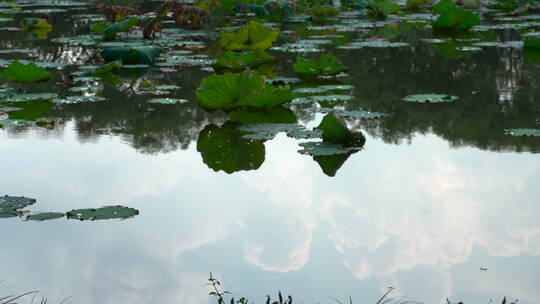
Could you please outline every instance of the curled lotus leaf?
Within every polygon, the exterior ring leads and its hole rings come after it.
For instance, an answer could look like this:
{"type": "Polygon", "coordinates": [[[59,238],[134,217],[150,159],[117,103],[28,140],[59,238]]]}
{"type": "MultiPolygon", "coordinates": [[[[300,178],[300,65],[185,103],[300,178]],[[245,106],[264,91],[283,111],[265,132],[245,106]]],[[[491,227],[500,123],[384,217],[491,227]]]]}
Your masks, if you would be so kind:
{"type": "Polygon", "coordinates": [[[324,116],[320,124],[315,129],[322,130],[322,137],[325,142],[330,142],[335,144],[342,145],[348,147],[358,147],[360,148],[364,146],[366,139],[364,135],[360,132],[354,131],[349,129],[346,124],[344,120],[335,112],[330,112],[324,116]]]}
{"type": "Polygon", "coordinates": [[[505,132],[506,135],[516,136],[531,137],[540,137],[540,129],[524,128],[522,129],[506,129],[505,132]]]}
{"type": "Polygon", "coordinates": [[[402,100],[407,102],[426,103],[446,103],[453,102],[459,98],[456,96],[449,95],[443,94],[412,94],[414,95],[409,95],[405,96],[402,100]]]}
{"type": "Polygon", "coordinates": [[[149,65],[153,64],[155,60],[159,57],[163,50],[161,48],[153,46],[137,46],[133,47],[126,47],[110,48],[104,49],[100,54],[107,63],[119,60],[121,60],[124,65],[138,65],[142,64],[145,65],[149,65]]]}
{"type": "Polygon", "coordinates": [[[46,212],[42,213],[37,213],[26,216],[26,221],[43,221],[56,219],[64,217],[65,215],[64,213],[54,212],[46,212]]]}
{"type": "Polygon", "coordinates": [[[124,219],[131,218],[139,214],[139,212],[137,209],[121,206],[108,206],[100,208],[76,209],[70,211],[65,214],[68,219],[75,219],[83,221],[87,220],[91,220],[118,219],[124,219]]]}

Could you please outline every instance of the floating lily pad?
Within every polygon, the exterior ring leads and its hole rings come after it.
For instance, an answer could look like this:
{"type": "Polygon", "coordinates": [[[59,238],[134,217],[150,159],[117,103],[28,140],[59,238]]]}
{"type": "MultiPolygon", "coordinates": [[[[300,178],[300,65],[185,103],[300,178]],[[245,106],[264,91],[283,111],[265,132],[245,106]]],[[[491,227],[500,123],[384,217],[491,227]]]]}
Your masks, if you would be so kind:
{"type": "Polygon", "coordinates": [[[33,122],[28,120],[14,119],[3,119],[5,120],[0,120],[0,125],[1,127],[12,128],[24,127],[32,124],[33,122]]]}
{"type": "Polygon", "coordinates": [[[540,135],[540,129],[506,129],[505,132],[506,135],[516,136],[533,137],[539,137],[540,135]]]}
{"type": "Polygon", "coordinates": [[[89,102],[93,102],[102,101],[106,100],[106,98],[99,96],[87,95],[89,96],[68,96],[61,98],[55,98],[50,101],[57,104],[73,104],[89,102]]]}
{"type": "Polygon", "coordinates": [[[357,111],[337,111],[336,113],[341,117],[347,117],[359,119],[374,119],[383,118],[388,116],[388,114],[378,112],[374,112],[364,111],[359,110],[357,111]]]}
{"type": "Polygon", "coordinates": [[[333,155],[342,154],[347,154],[351,152],[360,150],[362,148],[356,147],[347,147],[339,144],[326,141],[321,142],[307,142],[298,144],[304,149],[298,151],[299,153],[304,154],[315,156],[333,155]]]}
{"type": "Polygon", "coordinates": [[[7,99],[8,102],[18,103],[19,102],[42,101],[45,101],[53,99],[58,97],[58,95],[54,93],[29,93],[27,94],[20,94],[12,96],[7,99]]]}
{"type": "Polygon", "coordinates": [[[36,200],[32,198],[23,197],[9,196],[5,195],[7,196],[0,197],[0,209],[7,210],[18,210],[24,208],[33,204],[36,203],[36,200]]]}
{"type": "Polygon", "coordinates": [[[142,64],[146,65],[150,65],[154,63],[155,59],[161,54],[162,50],[161,48],[152,46],[140,46],[138,47],[128,47],[112,48],[104,49],[101,53],[101,55],[106,62],[110,62],[120,60],[122,60],[123,64],[136,65],[142,64]]]}
{"type": "Polygon", "coordinates": [[[41,213],[31,214],[26,217],[26,220],[29,221],[40,221],[51,220],[61,218],[65,216],[65,214],[64,213],[52,212],[44,212],[46,213],[41,213]]]}
{"type": "Polygon", "coordinates": [[[185,99],[171,98],[155,98],[153,99],[148,100],[149,103],[168,104],[179,104],[186,103],[189,101],[185,99]]]}
{"type": "Polygon", "coordinates": [[[75,209],[70,211],[65,214],[68,219],[75,219],[83,221],[86,220],[90,220],[119,219],[124,219],[131,218],[139,214],[139,210],[131,208],[122,206],[108,206],[95,209],[92,208],[88,209],[75,209]]]}
{"type": "Polygon", "coordinates": [[[299,139],[310,139],[321,138],[323,133],[321,130],[298,129],[297,129],[287,131],[287,136],[299,139]]]}
{"type": "Polygon", "coordinates": [[[408,95],[401,100],[408,102],[425,103],[446,103],[453,102],[458,99],[458,97],[449,95],[441,94],[416,94],[412,95],[408,95]]]}
{"type": "Polygon", "coordinates": [[[361,41],[357,42],[353,42],[349,44],[341,46],[337,46],[337,48],[342,49],[351,49],[372,48],[387,48],[404,47],[409,46],[409,44],[405,42],[398,42],[378,41],[361,41]]]}

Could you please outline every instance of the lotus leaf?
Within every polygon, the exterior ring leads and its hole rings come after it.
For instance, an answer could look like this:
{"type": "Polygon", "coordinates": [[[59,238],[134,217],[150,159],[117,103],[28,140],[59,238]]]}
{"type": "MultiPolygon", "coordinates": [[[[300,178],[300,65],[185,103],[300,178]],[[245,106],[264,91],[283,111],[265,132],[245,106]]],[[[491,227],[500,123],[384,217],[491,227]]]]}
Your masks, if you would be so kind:
{"type": "Polygon", "coordinates": [[[540,135],[540,129],[506,129],[505,132],[506,135],[517,136],[522,136],[529,137],[527,136],[535,137],[539,137],[540,135]]]}
{"type": "Polygon", "coordinates": [[[119,219],[124,219],[133,217],[139,214],[138,210],[132,208],[121,206],[108,206],[95,209],[91,208],[87,209],[75,209],[70,211],[65,214],[68,219],[75,219],[83,221],[86,220],[90,220],[119,219]]]}
{"type": "Polygon", "coordinates": [[[12,96],[7,99],[8,102],[18,103],[22,102],[41,101],[45,101],[53,99],[58,97],[59,96],[55,93],[29,93],[25,94],[19,94],[12,96]]]}
{"type": "Polygon", "coordinates": [[[529,48],[540,49],[540,38],[533,39],[531,38],[529,39],[525,39],[524,42],[524,47],[529,48]]]}
{"type": "Polygon", "coordinates": [[[52,29],[52,27],[45,19],[39,18],[24,18],[20,24],[22,28],[26,30],[43,29],[52,29]]]}
{"type": "Polygon", "coordinates": [[[314,129],[318,129],[323,132],[322,136],[323,140],[333,143],[343,145],[349,147],[363,147],[366,139],[362,133],[350,130],[346,125],[345,121],[336,114],[336,112],[331,112],[325,115],[321,123],[314,129]]]}
{"type": "Polygon", "coordinates": [[[179,104],[186,103],[189,101],[185,99],[171,98],[155,98],[153,99],[148,100],[149,103],[166,104],[179,104]]]}
{"type": "Polygon", "coordinates": [[[3,119],[5,120],[0,120],[0,127],[14,128],[23,127],[27,126],[32,124],[33,122],[29,120],[11,119],[3,119]]]}
{"type": "Polygon", "coordinates": [[[52,212],[47,212],[43,213],[38,213],[29,215],[26,217],[26,221],[40,221],[51,220],[61,218],[65,216],[65,214],[64,213],[52,212]]]}
{"type": "Polygon", "coordinates": [[[228,70],[234,70],[239,71],[243,70],[247,67],[256,67],[268,62],[272,62],[275,58],[262,51],[236,52],[228,51],[221,54],[217,58],[217,62],[214,63],[214,67],[217,71],[228,70]]]}
{"type": "Polygon", "coordinates": [[[292,100],[292,93],[289,87],[275,87],[270,84],[265,84],[264,78],[251,71],[246,71],[239,74],[226,73],[222,75],[214,74],[202,80],[200,87],[195,92],[201,106],[210,109],[219,109],[230,110],[241,107],[249,107],[266,108],[278,105],[292,100]]]}
{"type": "Polygon", "coordinates": [[[370,3],[367,5],[368,11],[370,16],[375,18],[382,19],[386,18],[387,16],[396,12],[401,8],[398,4],[391,0],[375,0],[374,2],[370,3]]]}
{"type": "Polygon", "coordinates": [[[29,83],[48,80],[52,77],[52,74],[46,71],[42,68],[37,66],[35,63],[31,62],[27,64],[23,64],[18,61],[14,61],[0,73],[0,77],[5,77],[14,82],[29,83]]]}
{"type": "Polygon", "coordinates": [[[200,132],[197,142],[197,149],[201,154],[204,163],[210,168],[215,171],[223,171],[229,174],[239,171],[245,170],[245,171],[258,169],[264,161],[265,157],[265,148],[262,140],[249,140],[241,137],[246,133],[238,129],[235,123],[227,122],[221,128],[214,125],[209,125],[200,132]]]}
{"type": "Polygon", "coordinates": [[[299,74],[303,76],[324,76],[335,75],[345,71],[346,69],[331,52],[324,54],[317,60],[310,60],[297,57],[296,62],[293,66],[294,71],[299,74]]]}
{"type": "Polygon", "coordinates": [[[134,64],[132,65],[143,64],[150,65],[154,63],[155,59],[162,53],[162,49],[158,47],[150,46],[141,46],[137,47],[128,47],[112,48],[104,49],[100,54],[107,63],[114,61],[121,60],[123,64],[134,64]]]}
{"type": "Polygon", "coordinates": [[[281,107],[275,107],[268,109],[246,109],[236,111],[231,113],[230,120],[233,121],[238,122],[241,124],[251,124],[274,123],[285,123],[289,124],[297,122],[297,119],[293,111],[289,109],[281,107]]]}
{"type": "Polygon", "coordinates": [[[7,196],[0,197],[0,209],[3,210],[18,210],[24,208],[33,204],[37,201],[36,200],[32,198],[21,197],[9,196],[5,195],[7,196]]]}
{"type": "Polygon", "coordinates": [[[273,43],[277,41],[279,31],[270,29],[255,21],[250,21],[235,32],[229,32],[222,30],[219,42],[220,46],[228,50],[265,50],[271,47],[273,43]]]}
{"type": "Polygon", "coordinates": [[[317,156],[347,154],[351,152],[360,150],[360,147],[348,147],[332,142],[325,141],[321,142],[307,142],[298,144],[304,149],[298,151],[299,153],[304,154],[315,156],[317,156]]]}
{"type": "Polygon", "coordinates": [[[445,103],[452,102],[458,99],[458,97],[449,95],[441,94],[416,94],[412,95],[408,95],[401,100],[408,102],[425,103],[445,103]]]}
{"type": "Polygon", "coordinates": [[[113,24],[103,30],[103,37],[105,41],[109,41],[114,39],[118,33],[124,32],[128,30],[132,27],[136,25],[140,20],[138,17],[129,17],[113,24]]]}
{"type": "Polygon", "coordinates": [[[438,10],[442,13],[432,24],[435,29],[454,30],[467,30],[476,25],[480,22],[480,18],[478,14],[469,11],[459,7],[451,7],[451,5],[444,4],[446,5],[442,7],[438,10]]]}

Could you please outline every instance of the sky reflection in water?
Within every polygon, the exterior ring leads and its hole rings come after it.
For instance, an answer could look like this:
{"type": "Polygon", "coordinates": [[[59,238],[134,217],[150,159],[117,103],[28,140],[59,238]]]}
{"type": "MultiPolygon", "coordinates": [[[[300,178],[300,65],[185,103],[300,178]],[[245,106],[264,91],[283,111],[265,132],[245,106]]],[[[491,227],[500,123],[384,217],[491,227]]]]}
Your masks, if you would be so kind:
{"type": "Polygon", "coordinates": [[[259,302],[264,301],[264,295],[280,290],[305,303],[332,302],[328,297],[373,302],[391,285],[407,299],[441,304],[446,297],[471,303],[481,303],[507,295],[519,298],[521,303],[533,303],[540,298],[538,269],[540,248],[540,225],[537,221],[540,173],[537,155],[526,153],[498,153],[469,148],[450,149],[447,142],[433,135],[415,135],[410,144],[390,145],[368,136],[365,150],[352,155],[335,178],[326,177],[311,158],[296,153],[297,147],[284,134],[266,143],[266,160],[258,170],[233,174],[215,173],[206,166],[192,143],[188,149],[154,155],[140,154],[115,136],[102,136],[81,144],[71,121],[60,136],[44,139],[35,131],[29,131],[22,139],[0,132],[0,172],[4,172],[1,184],[6,194],[36,197],[39,203],[28,209],[36,211],[50,211],[121,204],[140,209],[140,215],[127,221],[69,222],[62,220],[39,223],[23,222],[18,219],[2,220],[1,238],[8,246],[1,250],[2,274],[8,281],[0,285],[2,294],[39,289],[53,301],[75,294],[79,303],[150,302],[174,302],[197,303],[208,301],[208,288],[203,286],[210,270],[223,281],[226,288],[259,302]]]}

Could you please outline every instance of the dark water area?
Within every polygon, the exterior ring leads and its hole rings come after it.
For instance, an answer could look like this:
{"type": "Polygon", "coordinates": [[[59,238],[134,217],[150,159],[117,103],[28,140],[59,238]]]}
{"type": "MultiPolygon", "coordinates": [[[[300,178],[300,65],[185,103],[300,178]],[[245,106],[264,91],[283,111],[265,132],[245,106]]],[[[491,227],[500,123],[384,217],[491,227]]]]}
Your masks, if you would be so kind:
{"type": "MultiPolygon", "coordinates": [[[[540,303],[540,225],[538,221],[540,189],[540,137],[510,136],[507,129],[540,129],[540,56],[522,45],[523,36],[540,30],[540,17],[533,9],[527,17],[504,19],[495,12],[483,12],[483,22],[468,34],[451,37],[435,34],[428,22],[432,15],[408,15],[375,22],[360,14],[342,13],[330,24],[285,21],[268,25],[281,29],[278,41],[269,51],[276,63],[259,69],[268,79],[279,77],[298,79],[290,85],[302,99],[301,89],[316,88],[329,100],[299,102],[300,98],[265,114],[261,122],[296,123],[308,129],[318,126],[331,105],[335,111],[387,114],[375,119],[344,118],[348,127],[362,132],[366,140],[362,150],[353,153],[324,156],[301,155],[299,143],[314,140],[293,138],[282,131],[265,140],[245,138],[242,128],[261,117],[255,112],[208,111],[199,105],[195,93],[204,78],[212,74],[220,27],[242,24],[248,17],[226,19],[220,15],[200,30],[189,30],[169,21],[154,41],[143,41],[140,29],[119,36],[114,42],[104,43],[90,33],[90,25],[104,20],[104,15],[87,2],[0,2],[0,67],[5,68],[14,60],[32,61],[54,74],[50,81],[23,85],[27,93],[55,93],[58,97],[85,96],[105,98],[94,102],[37,101],[14,103],[0,95],[0,122],[15,119],[31,121],[29,126],[0,128],[0,195],[23,196],[37,199],[23,215],[0,219],[0,281],[0,297],[39,289],[53,304],[75,294],[67,303],[216,303],[207,282],[210,270],[235,297],[245,296],[256,303],[266,302],[265,294],[276,295],[278,290],[300,303],[337,303],[333,300],[374,303],[392,286],[393,304],[408,300],[426,303],[500,303],[504,297],[526,304],[540,303]],[[115,86],[95,78],[70,81],[104,63],[99,54],[103,48],[147,44],[163,46],[164,52],[151,68],[118,68],[115,86]],[[136,209],[138,214],[130,218],[88,221],[68,220],[24,221],[28,214],[107,206],[120,205],[136,209]],[[331,50],[347,69],[346,74],[316,82],[300,81],[292,67],[298,55],[314,59],[331,50]],[[48,12],[54,15],[53,30],[41,36],[15,29],[25,17],[36,17],[48,12]],[[411,94],[443,94],[459,97],[454,102],[417,103],[401,100],[411,94]],[[283,51],[277,48],[304,39],[304,52],[283,51]],[[148,102],[156,97],[184,99],[179,105],[148,102]],[[35,122],[49,116],[53,123],[41,128],[35,122]],[[386,48],[376,44],[382,42],[404,42],[386,48]],[[351,48],[354,42],[373,42],[361,48],[351,48]],[[322,85],[342,87],[321,90],[322,85]]],[[[151,1],[140,4],[142,12],[153,10],[160,2],[151,1]]],[[[0,81],[0,91],[19,86],[4,79],[0,81]]]]}

